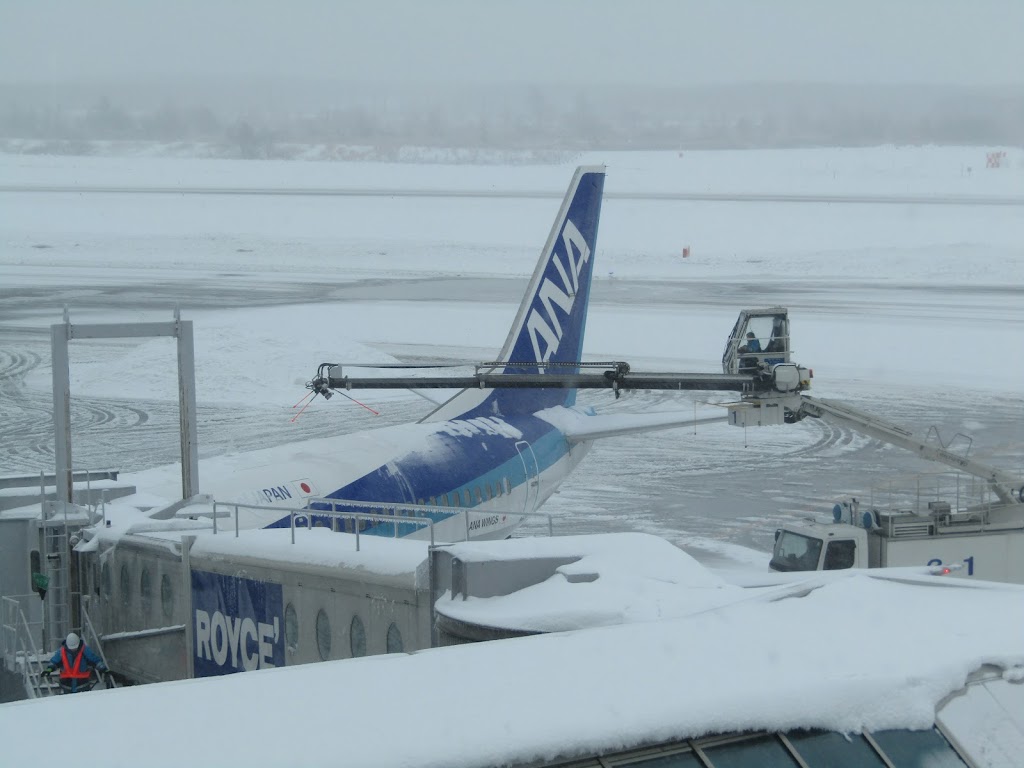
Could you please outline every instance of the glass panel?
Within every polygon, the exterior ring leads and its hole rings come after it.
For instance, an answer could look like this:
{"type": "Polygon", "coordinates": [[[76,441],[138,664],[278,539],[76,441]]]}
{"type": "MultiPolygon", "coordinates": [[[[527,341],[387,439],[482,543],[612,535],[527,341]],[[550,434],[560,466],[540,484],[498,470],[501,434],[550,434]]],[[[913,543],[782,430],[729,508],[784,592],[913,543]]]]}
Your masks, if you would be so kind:
{"type": "Polygon", "coordinates": [[[848,740],[844,735],[833,732],[818,732],[798,731],[785,734],[809,768],[872,768],[876,766],[884,768],[884,762],[861,734],[852,735],[848,740]]]}
{"type": "Polygon", "coordinates": [[[366,639],[365,630],[361,619],[357,616],[353,616],[350,628],[350,644],[352,657],[361,657],[366,655],[366,639]]]}
{"type": "Polygon", "coordinates": [[[403,652],[403,643],[400,631],[395,623],[391,623],[387,632],[387,653],[399,653],[403,652]]]}
{"type": "Polygon", "coordinates": [[[770,735],[703,749],[716,768],[763,768],[767,766],[782,768],[798,765],[775,736],[770,735]]]}
{"type": "Polygon", "coordinates": [[[323,609],[319,609],[316,619],[316,637],[318,650],[321,660],[327,660],[330,658],[331,646],[331,630],[329,618],[323,609]]]}
{"type": "Polygon", "coordinates": [[[772,323],[771,336],[765,350],[767,352],[785,353],[788,348],[788,339],[785,319],[783,315],[774,316],[772,323]]]}
{"type": "Polygon", "coordinates": [[[829,542],[826,551],[823,570],[835,570],[852,568],[854,564],[855,548],[855,542],[852,540],[840,540],[829,542]]]}
{"type": "Polygon", "coordinates": [[[702,764],[695,754],[691,752],[687,752],[674,755],[654,757],[640,760],[636,762],[630,762],[616,763],[616,765],[629,766],[631,767],[636,766],[646,768],[690,768],[694,766],[701,768],[702,764]]]}
{"type": "Polygon", "coordinates": [[[292,603],[288,603],[285,609],[285,634],[286,646],[289,651],[293,652],[297,649],[299,628],[296,611],[292,603]]]}
{"type": "Polygon", "coordinates": [[[109,562],[104,562],[101,571],[101,576],[103,596],[108,599],[112,597],[112,579],[110,566],[109,562]]]}
{"type": "Polygon", "coordinates": [[[161,580],[161,600],[164,617],[169,620],[173,617],[174,599],[173,584],[169,574],[163,574],[161,580]]]}
{"type": "Polygon", "coordinates": [[[469,507],[472,505],[471,500],[471,496],[469,488],[463,490],[463,494],[464,506],[469,507]]]}
{"type": "Polygon", "coordinates": [[[822,540],[805,536],[789,531],[783,531],[781,535],[776,542],[770,564],[773,569],[783,571],[805,571],[816,570],[822,546],[822,540]]]}
{"type": "Polygon", "coordinates": [[[149,569],[145,565],[142,569],[140,577],[140,606],[144,617],[148,618],[152,604],[152,587],[149,569]]]}
{"type": "Polygon", "coordinates": [[[935,729],[920,731],[896,730],[875,732],[870,734],[879,745],[895,768],[964,768],[965,764],[941,734],[935,729]]]}
{"type": "Polygon", "coordinates": [[[120,573],[120,584],[121,598],[123,605],[127,607],[131,605],[131,577],[128,564],[123,564],[120,573]]]}

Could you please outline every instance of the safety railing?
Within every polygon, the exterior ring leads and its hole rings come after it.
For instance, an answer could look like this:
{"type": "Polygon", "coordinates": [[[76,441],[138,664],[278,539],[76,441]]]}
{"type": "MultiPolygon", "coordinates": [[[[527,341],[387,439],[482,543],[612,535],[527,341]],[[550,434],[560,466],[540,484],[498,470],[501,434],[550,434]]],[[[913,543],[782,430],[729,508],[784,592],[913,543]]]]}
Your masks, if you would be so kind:
{"type": "Polygon", "coordinates": [[[45,695],[42,683],[43,667],[41,660],[46,655],[36,647],[29,624],[22,610],[18,596],[0,596],[0,613],[2,620],[0,630],[3,640],[3,653],[5,665],[10,672],[20,673],[25,691],[29,698],[39,698],[45,695]]]}
{"type": "Polygon", "coordinates": [[[958,472],[917,473],[892,480],[874,487],[870,490],[869,499],[870,508],[882,511],[908,511],[916,515],[940,518],[944,516],[946,525],[959,515],[972,513],[983,522],[987,521],[992,508],[999,503],[985,480],[958,472]],[[945,507],[937,506],[944,501],[945,507]]]}
{"type": "MultiPolygon", "coordinates": [[[[83,633],[86,637],[86,643],[91,646],[99,656],[107,670],[110,670],[110,666],[103,650],[101,641],[99,636],[95,629],[90,617],[84,600],[80,602],[80,609],[83,626],[83,633]]],[[[108,688],[114,688],[118,687],[112,675],[108,675],[106,684],[108,688]]]]}
{"type": "MultiPolygon", "coordinates": [[[[87,512],[93,522],[105,510],[108,494],[108,488],[97,488],[98,494],[93,494],[92,481],[117,481],[120,470],[104,469],[86,469],[68,470],[65,480],[71,486],[73,500],[76,496],[85,503],[77,505],[87,512]],[[85,485],[83,498],[81,485],[84,481],[85,485]]],[[[41,502],[57,496],[57,477],[52,473],[39,472],[38,479],[39,493],[41,502]]],[[[29,481],[36,476],[0,476],[0,487],[29,487],[29,481]]]]}
{"type": "MultiPolygon", "coordinates": [[[[338,520],[354,519],[356,551],[360,551],[360,521],[391,523],[395,524],[395,536],[397,537],[398,525],[409,524],[428,528],[430,543],[434,545],[434,521],[428,518],[409,518],[377,513],[367,513],[342,510],[315,510],[307,508],[292,508],[274,507],[276,513],[288,514],[291,533],[291,544],[295,543],[295,528],[313,529],[313,518],[328,518],[332,520],[331,530],[338,532],[338,520]]],[[[238,503],[213,502],[214,534],[218,532],[216,521],[218,517],[225,516],[220,514],[219,509],[231,509],[234,513],[235,537],[240,533],[239,510],[250,510],[266,513],[268,507],[238,503]]]]}
{"type": "Polygon", "coordinates": [[[435,520],[428,515],[442,515],[448,518],[461,517],[464,523],[466,541],[471,538],[472,522],[477,519],[503,514],[511,518],[540,518],[547,521],[548,535],[553,536],[553,516],[547,513],[531,512],[512,512],[488,509],[448,507],[430,505],[372,502],[319,497],[312,497],[307,500],[310,505],[317,504],[326,508],[289,508],[229,502],[212,502],[213,533],[218,533],[218,518],[233,516],[235,537],[240,536],[239,510],[249,510],[265,514],[271,509],[289,517],[292,543],[295,543],[295,528],[326,527],[313,523],[316,518],[329,519],[331,531],[339,532],[339,521],[353,520],[351,528],[355,536],[357,552],[360,548],[360,533],[364,528],[361,523],[369,522],[382,523],[393,526],[393,537],[398,538],[401,525],[411,525],[428,529],[430,544],[435,544],[435,520]],[[388,510],[388,512],[372,511],[358,511],[363,510],[388,510]]]}

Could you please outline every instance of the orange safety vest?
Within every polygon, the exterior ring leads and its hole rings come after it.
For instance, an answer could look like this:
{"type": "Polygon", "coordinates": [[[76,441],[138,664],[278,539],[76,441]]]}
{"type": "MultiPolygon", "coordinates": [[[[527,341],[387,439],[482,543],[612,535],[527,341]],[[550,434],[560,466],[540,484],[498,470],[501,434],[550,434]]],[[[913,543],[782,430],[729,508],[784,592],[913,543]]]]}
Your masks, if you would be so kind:
{"type": "Polygon", "coordinates": [[[88,669],[84,670],[81,669],[84,658],[85,647],[84,642],[80,647],[72,665],[69,661],[67,653],[68,650],[66,646],[62,646],[61,653],[62,668],[60,674],[60,678],[84,680],[90,678],[90,673],[88,669]]]}

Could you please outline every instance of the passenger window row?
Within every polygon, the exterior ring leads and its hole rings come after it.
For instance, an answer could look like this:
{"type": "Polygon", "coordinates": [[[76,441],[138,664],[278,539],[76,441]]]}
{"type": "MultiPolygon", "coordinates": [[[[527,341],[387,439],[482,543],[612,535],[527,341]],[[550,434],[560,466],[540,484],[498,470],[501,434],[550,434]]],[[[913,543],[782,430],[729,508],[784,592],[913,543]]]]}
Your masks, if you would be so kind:
{"type": "Polygon", "coordinates": [[[449,494],[442,494],[436,497],[431,497],[427,500],[421,498],[416,502],[420,505],[459,507],[472,507],[474,497],[477,504],[483,503],[484,499],[489,500],[511,494],[512,490],[510,479],[506,477],[498,480],[492,484],[488,482],[483,484],[482,488],[478,485],[472,488],[472,494],[470,488],[454,491],[449,494]]]}

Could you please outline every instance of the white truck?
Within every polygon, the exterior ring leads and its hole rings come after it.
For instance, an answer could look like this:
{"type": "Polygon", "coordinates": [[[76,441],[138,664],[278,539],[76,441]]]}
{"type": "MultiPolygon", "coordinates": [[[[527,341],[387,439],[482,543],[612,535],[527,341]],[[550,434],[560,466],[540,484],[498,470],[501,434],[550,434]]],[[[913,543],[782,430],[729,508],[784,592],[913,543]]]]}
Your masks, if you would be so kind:
{"type": "Polygon", "coordinates": [[[996,581],[1024,583],[1024,504],[994,504],[957,511],[944,501],[929,501],[926,510],[901,509],[884,511],[873,508],[861,512],[862,504],[852,501],[836,507],[833,523],[811,520],[786,525],[777,530],[770,568],[781,571],[799,571],[906,566],[939,566],[950,569],[950,575],[996,581]]]}
{"type": "Polygon", "coordinates": [[[1024,584],[1024,482],[1008,473],[954,452],[938,444],[921,440],[903,428],[837,402],[803,396],[799,415],[820,417],[846,424],[854,429],[953,468],[957,472],[916,478],[908,489],[891,484],[876,500],[874,493],[867,508],[855,499],[834,508],[832,523],[812,521],[787,525],[777,531],[770,567],[776,570],[824,570],[854,567],[882,567],[924,565],[951,567],[951,575],[1024,584]]]}
{"type": "Polygon", "coordinates": [[[792,367],[798,374],[800,387],[786,393],[745,394],[740,403],[730,404],[729,424],[746,427],[795,422],[807,417],[825,418],[953,468],[955,475],[946,475],[945,487],[918,480],[911,490],[889,488],[885,504],[873,496],[866,507],[855,499],[835,507],[832,522],[811,520],[789,524],[776,531],[770,567],[780,571],[800,571],[926,565],[950,568],[951,575],[1024,584],[1024,479],[959,454],[934,441],[920,439],[907,429],[835,401],[814,398],[806,394],[813,372],[791,362],[788,310],[783,307],[743,310],[730,334],[723,357],[724,373],[792,367]]]}

